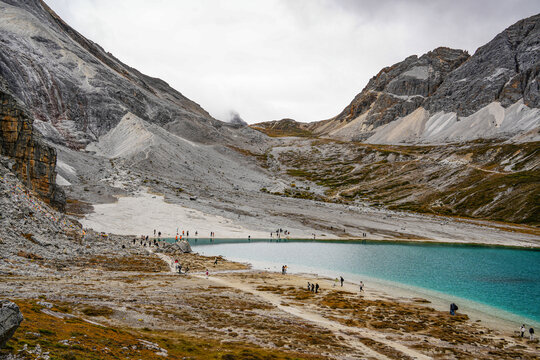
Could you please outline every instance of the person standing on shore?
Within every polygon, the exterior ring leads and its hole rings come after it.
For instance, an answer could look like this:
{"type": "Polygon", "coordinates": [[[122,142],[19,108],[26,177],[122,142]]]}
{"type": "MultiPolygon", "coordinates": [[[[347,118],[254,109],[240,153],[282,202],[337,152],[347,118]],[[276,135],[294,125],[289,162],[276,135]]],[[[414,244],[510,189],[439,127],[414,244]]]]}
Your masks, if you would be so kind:
{"type": "Polygon", "coordinates": [[[530,338],[531,342],[534,338],[534,329],[532,327],[529,329],[530,338]]]}
{"type": "Polygon", "coordinates": [[[359,285],[359,291],[362,292],[363,291],[364,283],[361,281],[359,285]]]}
{"type": "Polygon", "coordinates": [[[317,283],[316,282],[315,289],[315,293],[318,293],[319,288],[319,284],[317,283]]]}
{"type": "Polygon", "coordinates": [[[340,278],[341,287],[343,287],[344,279],[341,275],[340,278]]]}
{"type": "Polygon", "coordinates": [[[311,285],[309,281],[308,280],[307,285],[308,291],[310,291],[310,289],[311,285]]]}
{"type": "Polygon", "coordinates": [[[451,303],[450,306],[450,313],[451,315],[455,315],[455,313],[458,309],[458,307],[455,303],[451,303]]]}
{"type": "Polygon", "coordinates": [[[206,269],[206,279],[208,279],[209,273],[208,269],[206,269]]]}
{"type": "Polygon", "coordinates": [[[526,324],[523,324],[520,329],[521,336],[523,339],[525,331],[526,330],[525,325],[526,324]]]}

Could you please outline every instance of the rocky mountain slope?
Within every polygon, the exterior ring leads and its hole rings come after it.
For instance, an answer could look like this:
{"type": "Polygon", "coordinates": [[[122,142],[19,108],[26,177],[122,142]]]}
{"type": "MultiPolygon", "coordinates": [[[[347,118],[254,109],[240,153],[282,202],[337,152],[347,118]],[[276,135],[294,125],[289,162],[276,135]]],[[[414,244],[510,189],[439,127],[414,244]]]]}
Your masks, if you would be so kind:
{"type": "Polygon", "coordinates": [[[169,131],[194,141],[209,143],[232,140],[243,134],[235,127],[212,118],[204,109],[175,90],[162,80],[147,76],[124,64],[99,46],[81,35],[62,20],[41,0],[1,0],[0,5],[0,75],[7,80],[9,88],[27,107],[37,121],[35,125],[48,141],[80,149],[115,127],[126,113],[130,112],[145,120],[161,125],[167,124],[169,131]]]}
{"type": "Polygon", "coordinates": [[[312,135],[338,139],[390,144],[405,143],[446,143],[490,138],[518,141],[539,140],[540,117],[540,14],[520,21],[506,29],[487,44],[481,47],[471,57],[464,51],[445,48],[438,48],[419,57],[413,55],[401,62],[381,70],[340,114],[328,120],[306,124],[293,124],[288,120],[259,124],[252,126],[271,135],[274,127],[288,128],[287,134],[309,131],[312,135]]]}

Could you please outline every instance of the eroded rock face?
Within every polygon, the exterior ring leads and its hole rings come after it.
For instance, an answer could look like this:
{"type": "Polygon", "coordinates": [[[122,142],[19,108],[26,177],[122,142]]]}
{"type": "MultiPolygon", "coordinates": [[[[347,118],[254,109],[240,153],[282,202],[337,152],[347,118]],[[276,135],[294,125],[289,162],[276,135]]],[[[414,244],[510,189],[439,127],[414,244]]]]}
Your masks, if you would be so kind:
{"type": "Polygon", "coordinates": [[[0,154],[12,159],[11,169],[27,187],[47,202],[63,211],[65,204],[65,197],[63,191],[56,186],[56,151],[52,147],[45,145],[33,130],[33,120],[12,95],[0,83],[0,154]]]}
{"type": "Polygon", "coordinates": [[[426,108],[433,112],[441,111],[450,112],[455,112],[460,116],[468,116],[494,101],[498,101],[506,108],[522,98],[525,105],[532,108],[540,108],[540,14],[519,21],[505,30],[484,46],[480,47],[470,59],[450,74],[434,95],[427,101],[426,108]]]}
{"type": "Polygon", "coordinates": [[[0,348],[4,347],[7,342],[13,335],[20,324],[23,320],[23,316],[18,306],[14,303],[10,301],[6,300],[0,300],[0,348]]]}
{"type": "Polygon", "coordinates": [[[367,126],[377,127],[392,121],[398,117],[407,115],[423,104],[426,98],[432,95],[438,88],[449,73],[458,67],[470,57],[465,51],[441,47],[418,57],[414,55],[407,58],[403,61],[392,66],[382,69],[355,98],[335,119],[341,122],[348,122],[367,112],[368,112],[365,122],[367,126]]]}

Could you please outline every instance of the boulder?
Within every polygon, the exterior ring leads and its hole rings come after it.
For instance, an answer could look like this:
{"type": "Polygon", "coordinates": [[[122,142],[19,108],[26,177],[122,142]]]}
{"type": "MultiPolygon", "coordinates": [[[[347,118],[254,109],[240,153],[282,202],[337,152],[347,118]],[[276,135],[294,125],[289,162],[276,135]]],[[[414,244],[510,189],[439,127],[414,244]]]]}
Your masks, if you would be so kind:
{"type": "Polygon", "coordinates": [[[183,240],[176,243],[162,245],[156,252],[173,254],[179,252],[184,253],[188,253],[192,252],[192,250],[190,245],[187,241],[183,240]]]}
{"type": "Polygon", "coordinates": [[[6,300],[0,300],[0,348],[2,348],[13,335],[18,327],[23,320],[23,316],[18,306],[14,303],[10,301],[6,300]]]}

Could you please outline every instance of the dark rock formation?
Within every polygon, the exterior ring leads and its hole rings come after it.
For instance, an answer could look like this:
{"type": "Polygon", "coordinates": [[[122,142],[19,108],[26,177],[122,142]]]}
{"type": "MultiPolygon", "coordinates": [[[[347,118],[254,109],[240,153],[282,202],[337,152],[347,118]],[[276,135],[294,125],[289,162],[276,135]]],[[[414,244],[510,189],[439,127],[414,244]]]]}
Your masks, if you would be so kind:
{"type": "Polygon", "coordinates": [[[56,151],[52,147],[45,145],[38,135],[33,130],[33,120],[17,101],[0,83],[0,154],[12,158],[11,169],[28,188],[38,195],[46,202],[63,211],[65,204],[64,192],[56,185],[56,151]]]}
{"type": "Polygon", "coordinates": [[[454,70],[467,60],[469,56],[465,51],[440,47],[419,57],[413,55],[401,62],[381,70],[341,113],[334,119],[340,122],[348,122],[367,112],[366,125],[380,126],[392,121],[397,117],[406,116],[424,103],[425,99],[433,94],[438,88],[450,72],[454,70]]]}
{"type": "Polygon", "coordinates": [[[453,72],[449,74],[443,83],[426,103],[426,108],[433,112],[439,111],[454,112],[461,116],[467,116],[494,101],[498,101],[506,107],[523,98],[524,105],[536,108],[540,107],[540,14],[520,21],[506,29],[487,44],[479,48],[471,58],[453,72]]]}
{"type": "Polygon", "coordinates": [[[23,316],[18,306],[14,303],[10,301],[4,300],[0,300],[0,348],[4,347],[7,342],[13,335],[20,324],[23,320],[23,316]]]}

